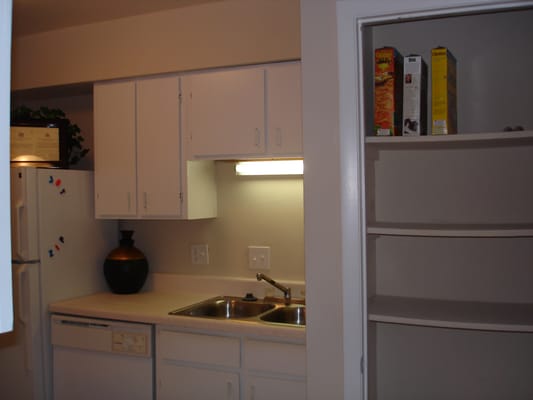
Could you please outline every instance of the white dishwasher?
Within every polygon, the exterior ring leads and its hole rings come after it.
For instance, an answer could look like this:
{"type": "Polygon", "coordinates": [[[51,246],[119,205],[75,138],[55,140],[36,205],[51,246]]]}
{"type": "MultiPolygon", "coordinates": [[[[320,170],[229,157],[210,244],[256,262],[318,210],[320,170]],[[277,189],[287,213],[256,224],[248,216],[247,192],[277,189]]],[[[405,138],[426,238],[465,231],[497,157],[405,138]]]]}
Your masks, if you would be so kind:
{"type": "Polygon", "coordinates": [[[133,400],[152,400],[154,396],[154,366],[152,342],[153,325],[59,315],[52,315],[51,338],[53,349],[53,382],[54,400],[124,399],[133,400]]]}

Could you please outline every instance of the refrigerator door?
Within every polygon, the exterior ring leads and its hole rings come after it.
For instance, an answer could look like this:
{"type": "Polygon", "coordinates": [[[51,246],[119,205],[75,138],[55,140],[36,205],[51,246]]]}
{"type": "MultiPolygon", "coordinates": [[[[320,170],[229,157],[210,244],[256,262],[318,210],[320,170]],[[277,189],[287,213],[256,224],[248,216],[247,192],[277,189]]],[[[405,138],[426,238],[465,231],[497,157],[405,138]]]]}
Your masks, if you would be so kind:
{"type": "Polygon", "coordinates": [[[13,332],[6,336],[2,335],[0,342],[0,391],[2,398],[11,399],[30,400],[43,399],[44,389],[43,375],[39,373],[42,369],[42,344],[40,335],[41,329],[40,325],[41,321],[39,309],[39,264],[13,264],[12,274],[13,278],[14,309],[15,319],[13,332]]]}
{"type": "Polygon", "coordinates": [[[12,259],[20,262],[31,261],[39,260],[38,224],[37,197],[37,170],[34,168],[15,167],[11,169],[11,198],[12,242],[12,259]]]}

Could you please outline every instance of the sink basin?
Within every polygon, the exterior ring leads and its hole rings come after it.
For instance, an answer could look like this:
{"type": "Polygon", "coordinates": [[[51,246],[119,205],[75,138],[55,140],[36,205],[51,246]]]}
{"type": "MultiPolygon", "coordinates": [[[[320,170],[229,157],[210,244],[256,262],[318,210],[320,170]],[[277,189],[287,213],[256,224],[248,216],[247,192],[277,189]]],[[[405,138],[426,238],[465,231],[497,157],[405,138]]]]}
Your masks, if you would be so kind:
{"type": "Polygon", "coordinates": [[[260,318],[262,321],[269,322],[286,324],[299,325],[306,325],[305,310],[305,306],[283,306],[285,307],[280,307],[261,316],[260,318]]]}
{"type": "Polygon", "coordinates": [[[284,305],[281,299],[267,299],[251,301],[241,297],[227,296],[218,296],[199,303],[169,312],[170,315],[206,318],[231,319],[244,319],[251,321],[289,325],[306,326],[305,309],[305,305],[299,304],[284,305]]]}
{"type": "Polygon", "coordinates": [[[188,307],[170,312],[169,314],[174,315],[202,317],[219,318],[234,319],[254,317],[273,309],[276,305],[257,301],[246,301],[239,297],[223,296],[219,296],[188,307]]]}

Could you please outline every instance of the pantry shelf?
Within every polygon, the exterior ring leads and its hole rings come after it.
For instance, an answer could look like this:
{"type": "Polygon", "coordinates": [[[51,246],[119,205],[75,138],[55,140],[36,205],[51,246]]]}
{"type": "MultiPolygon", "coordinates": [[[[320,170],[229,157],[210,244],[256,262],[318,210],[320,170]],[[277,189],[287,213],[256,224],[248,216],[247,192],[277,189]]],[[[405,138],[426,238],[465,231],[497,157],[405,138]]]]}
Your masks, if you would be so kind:
{"type": "Polygon", "coordinates": [[[533,332],[533,304],[517,303],[497,303],[443,300],[412,298],[389,296],[374,296],[368,300],[368,321],[387,323],[403,324],[421,326],[460,329],[514,332],[533,332]]]}
{"type": "Polygon", "coordinates": [[[436,237],[454,237],[477,238],[490,237],[498,238],[513,237],[533,237],[533,224],[433,224],[402,224],[392,223],[388,224],[382,223],[369,223],[367,226],[367,234],[373,235],[394,236],[436,237]]]}
{"type": "Polygon", "coordinates": [[[472,133],[468,133],[449,135],[406,136],[366,136],[365,141],[367,145],[392,146],[423,147],[434,144],[438,146],[449,145],[447,146],[454,147],[489,145],[493,143],[499,146],[529,143],[533,144],[533,130],[524,130],[522,131],[498,132],[472,133]]]}

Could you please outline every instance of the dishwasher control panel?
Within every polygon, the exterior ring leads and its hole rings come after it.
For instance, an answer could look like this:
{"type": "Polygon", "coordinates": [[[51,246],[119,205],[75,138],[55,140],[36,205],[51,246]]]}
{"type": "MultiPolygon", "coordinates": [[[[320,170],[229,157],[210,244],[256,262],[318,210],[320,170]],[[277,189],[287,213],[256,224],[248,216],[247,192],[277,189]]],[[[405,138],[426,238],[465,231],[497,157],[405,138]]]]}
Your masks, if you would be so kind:
{"type": "Polygon", "coordinates": [[[148,351],[148,339],[147,334],[134,332],[120,331],[113,331],[112,338],[112,348],[113,352],[116,352],[128,354],[143,355],[147,355],[148,351]]]}
{"type": "Polygon", "coordinates": [[[152,358],[152,332],[153,326],[148,324],[107,320],[73,316],[59,315],[52,315],[51,337],[52,345],[59,348],[71,348],[101,352],[113,353],[119,355],[152,358]]]}

